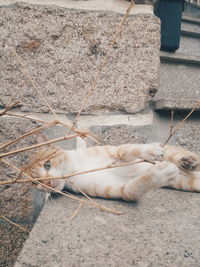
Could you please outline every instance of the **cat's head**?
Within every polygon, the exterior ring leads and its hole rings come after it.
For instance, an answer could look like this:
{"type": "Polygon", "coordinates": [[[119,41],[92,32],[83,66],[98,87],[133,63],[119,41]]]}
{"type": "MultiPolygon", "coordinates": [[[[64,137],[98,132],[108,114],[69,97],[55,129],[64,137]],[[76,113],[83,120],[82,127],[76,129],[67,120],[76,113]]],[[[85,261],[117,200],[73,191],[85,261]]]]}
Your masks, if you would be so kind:
{"type": "MultiPolygon", "coordinates": [[[[34,156],[28,168],[26,168],[25,173],[29,175],[32,178],[46,178],[59,176],[63,176],[63,170],[62,165],[67,161],[67,157],[63,150],[62,149],[52,145],[48,145],[41,148],[34,156]]],[[[54,191],[46,187],[45,186],[45,185],[56,190],[61,190],[64,188],[65,180],[61,178],[59,179],[53,179],[55,180],[48,179],[42,180],[38,182],[33,182],[33,185],[36,189],[48,192],[54,192],[54,191]]]]}

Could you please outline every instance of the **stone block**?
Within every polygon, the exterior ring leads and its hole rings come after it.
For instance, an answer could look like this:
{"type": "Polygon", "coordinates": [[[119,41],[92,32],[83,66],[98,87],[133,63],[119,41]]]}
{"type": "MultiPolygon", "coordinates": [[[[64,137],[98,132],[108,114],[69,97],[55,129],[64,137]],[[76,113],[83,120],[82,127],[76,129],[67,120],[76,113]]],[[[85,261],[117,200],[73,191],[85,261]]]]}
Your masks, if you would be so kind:
{"type": "MultiPolygon", "coordinates": [[[[10,184],[8,185],[0,186],[0,213],[15,221],[20,222],[27,223],[31,223],[33,214],[32,205],[31,184],[10,184]]],[[[26,119],[19,119],[7,117],[2,117],[1,120],[0,134],[1,138],[1,145],[5,144],[6,142],[10,141],[35,128],[38,124],[30,121],[26,119]]],[[[6,160],[16,166],[21,167],[29,162],[29,159],[32,155],[33,151],[34,150],[15,154],[4,158],[6,160]]],[[[18,174],[14,169],[1,162],[0,163],[1,175],[0,180],[3,181],[10,180],[16,178],[18,174]]],[[[14,150],[20,148],[25,147],[37,143],[35,136],[25,138],[13,145],[9,146],[0,153],[14,150]]]]}
{"type": "MultiPolygon", "coordinates": [[[[113,126],[94,126],[90,128],[90,131],[96,135],[99,139],[102,145],[118,145],[128,143],[144,143],[147,141],[145,137],[140,133],[137,131],[135,127],[124,125],[117,125],[113,126]]],[[[93,145],[95,145],[94,142],[93,145]]]]}
{"type": "MultiPolygon", "coordinates": [[[[26,110],[49,111],[39,94],[38,95],[21,71],[22,68],[12,52],[12,46],[22,59],[27,70],[38,88],[55,110],[70,113],[78,112],[92,82],[96,76],[98,67],[107,54],[107,48],[122,18],[121,14],[115,12],[76,10],[45,6],[22,4],[18,4],[14,7],[0,8],[1,38],[1,50],[0,54],[2,71],[1,82],[1,105],[6,105],[15,90],[22,86],[20,109],[24,111],[26,110]]],[[[159,83],[159,19],[150,14],[134,14],[129,17],[124,27],[119,41],[115,44],[112,53],[108,52],[108,63],[102,72],[92,95],[89,99],[84,109],[85,112],[99,112],[99,110],[137,112],[147,107],[149,101],[158,89],[159,83]]]]}

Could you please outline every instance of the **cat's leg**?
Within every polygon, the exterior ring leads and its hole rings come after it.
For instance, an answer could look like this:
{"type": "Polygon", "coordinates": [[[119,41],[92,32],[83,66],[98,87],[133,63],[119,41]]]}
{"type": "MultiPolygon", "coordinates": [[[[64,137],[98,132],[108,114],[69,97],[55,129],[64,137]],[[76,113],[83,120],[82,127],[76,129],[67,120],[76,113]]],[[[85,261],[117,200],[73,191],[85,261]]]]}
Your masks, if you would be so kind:
{"type": "Polygon", "coordinates": [[[141,176],[131,180],[127,183],[121,188],[121,195],[122,199],[127,200],[136,200],[138,199],[147,192],[152,189],[162,187],[167,185],[173,181],[178,175],[178,169],[173,163],[165,162],[158,162],[149,169],[145,174],[141,176]]]}
{"type": "Polygon", "coordinates": [[[121,145],[117,147],[118,158],[123,161],[125,162],[129,162],[134,161],[134,160],[139,158],[140,159],[146,160],[152,162],[158,161],[162,161],[164,157],[164,150],[162,146],[158,143],[153,143],[149,144],[129,144],[121,145]]]}
{"type": "Polygon", "coordinates": [[[200,156],[192,152],[181,147],[179,147],[167,145],[164,149],[165,151],[165,160],[172,162],[181,169],[183,170],[190,171],[199,171],[200,169],[200,156]]]}
{"type": "Polygon", "coordinates": [[[200,171],[196,172],[184,172],[180,171],[179,175],[172,181],[171,181],[169,186],[176,189],[188,191],[195,192],[200,192],[200,171]]]}
{"type": "Polygon", "coordinates": [[[102,184],[94,184],[89,188],[85,188],[84,192],[91,196],[102,197],[110,199],[121,199],[129,201],[138,200],[143,195],[147,192],[152,189],[157,188],[168,185],[171,181],[175,179],[178,174],[178,169],[173,163],[165,162],[158,162],[142,175],[132,179],[125,183],[117,184],[117,182],[114,184],[110,184],[105,186],[102,184]]]}

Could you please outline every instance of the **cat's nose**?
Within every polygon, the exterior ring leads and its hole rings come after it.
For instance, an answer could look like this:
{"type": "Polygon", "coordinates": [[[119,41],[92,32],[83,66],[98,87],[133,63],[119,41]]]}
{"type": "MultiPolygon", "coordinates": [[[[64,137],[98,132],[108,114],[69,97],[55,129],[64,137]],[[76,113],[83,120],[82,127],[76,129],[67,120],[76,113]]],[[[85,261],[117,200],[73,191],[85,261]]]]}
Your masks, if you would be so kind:
{"type": "Polygon", "coordinates": [[[51,187],[51,183],[50,180],[45,180],[43,183],[47,186],[51,187]]]}

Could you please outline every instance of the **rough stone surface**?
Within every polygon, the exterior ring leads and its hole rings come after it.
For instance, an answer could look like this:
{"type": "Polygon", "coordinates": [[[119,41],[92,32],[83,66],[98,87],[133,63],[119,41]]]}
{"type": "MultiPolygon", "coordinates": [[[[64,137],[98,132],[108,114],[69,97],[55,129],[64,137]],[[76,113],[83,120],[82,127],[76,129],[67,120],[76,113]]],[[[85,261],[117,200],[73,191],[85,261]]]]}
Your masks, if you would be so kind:
{"type": "Polygon", "coordinates": [[[180,64],[172,64],[163,62],[161,65],[161,83],[160,88],[158,92],[155,96],[155,100],[161,99],[172,98],[175,100],[184,99],[196,100],[200,99],[199,81],[200,73],[200,69],[196,66],[180,64]]]}
{"type": "Polygon", "coordinates": [[[31,229],[31,227],[26,227],[28,230],[28,232],[25,232],[16,227],[9,224],[0,223],[0,237],[1,235],[0,242],[0,266],[3,267],[13,267],[15,261],[23,245],[23,244],[28,236],[31,229]]]}
{"type": "MultiPolygon", "coordinates": [[[[96,135],[99,139],[102,145],[118,145],[126,143],[124,142],[133,143],[145,143],[146,141],[146,139],[139,133],[137,131],[135,128],[135,127],[124,125],[118,125],[116,126],[94,126],[90,128],[90,131],[96,135]]],[[[95,145],[95,143],[92,144],[95,145]]]]}
{"type": "MultiPolygon", "coordinates": [[[[30,186],[29,184],[9,184],[11,185],[0,186],[0,195],[1,193],[0,202],[0,213],[7,216],[12,219],[19,221],[27,222],[32,220],[32,206],[31,204],[32,200],[30,186]]],[[[1,125],[0,129],[1,145],[18,137],[25,133],[30,131],[37,127],[38,123],[33,123],[28,120],[24,119],[13,118],[5,117],[1,117],[1,125]]],[[[16,166],[21,167],[28,163],[28,158],[32,155],[32,151],[27,152],[19,153],[4,158],[9,162],[10,162],[16,166]]],[[[18,172],[12,168],[3,163],[0,163],[1,173],[0,181],[4,181],[16,178],[18,172]]],[[[33,135],[32,137],[26,138],[20,141],[13,145],[9,146],[0,153],[11,151],[30,145],[35,144],[37,141],[33,135]]]]}
{"type": "MultiPolygon", "coordinates": [[[[97,72],[97,67],[107,53],[106,49],[122,17],[120,14],[109,12],[83,11],[52,7],[37,6],[25,4],[19,4],[11,8],[0,8],[1,28],[0,32],[1,38],[1,79],[1,105],[5,105],[15,90],[22,86],[21,101],[21,110],[47,110],[46,106],[30,84],[25,82],[26,78],[22,73],[19,63],[13,54],[11,47],[15,49],[25,65],[36,85],[49,102],[53,108],[71,113],[78,111],[97,72]]],[[[109,54],[108,63],[103,71],[93,94],[89,99],[84,111],[113,110],[123,110],[129,112],[136,112],[146,107],[149,101],[158,89],[159,75],[159,20],[151,14],[140,14],[129,17],[120,39],[114,46],[113,52],[109,54]]]]}
{"type": "MultiPolygon", "coordinates": [[[[0,186],[0,213],[13,221],[21,224],[25,224],[25,226],[28,230],[27,224],[31,224],[35,216],[34,208],[32,202],[32,197],[31,188],[30,184],[12,184],[8,185],[0,186]]],[[[28,232],[25,232],[19,229],[15,226],[10,225],[10,223],[6,222],[2,219],[0,219],[0,266],[4,267],[8,267],[12,266],[17,256],[20,251],[23,244],[28,235],[28,232]]],[[[39,124],[36,124],[24,119],[20,119],[4,117],[1,117],[0,122],[0,137],[1,145],[35,128],[39,124]]],[[[18,173],[12,168],[0,162],[0,181],[10,180],[16,178],[18,173]]],[[[6,156],[6,160],[10,162],[19,167],[27,163],[27,157],[31,155],[31,153],[17,153],[19,154],[7,157],[6,156]]],[[[3,151],[1,149],[1,153],[4,152],[36,143],[36,140],[33,138],[27,138],[15,145],[10,146],[3,151]]],[[[29,228],[30,231],[30,225],[29,228]]]]}

